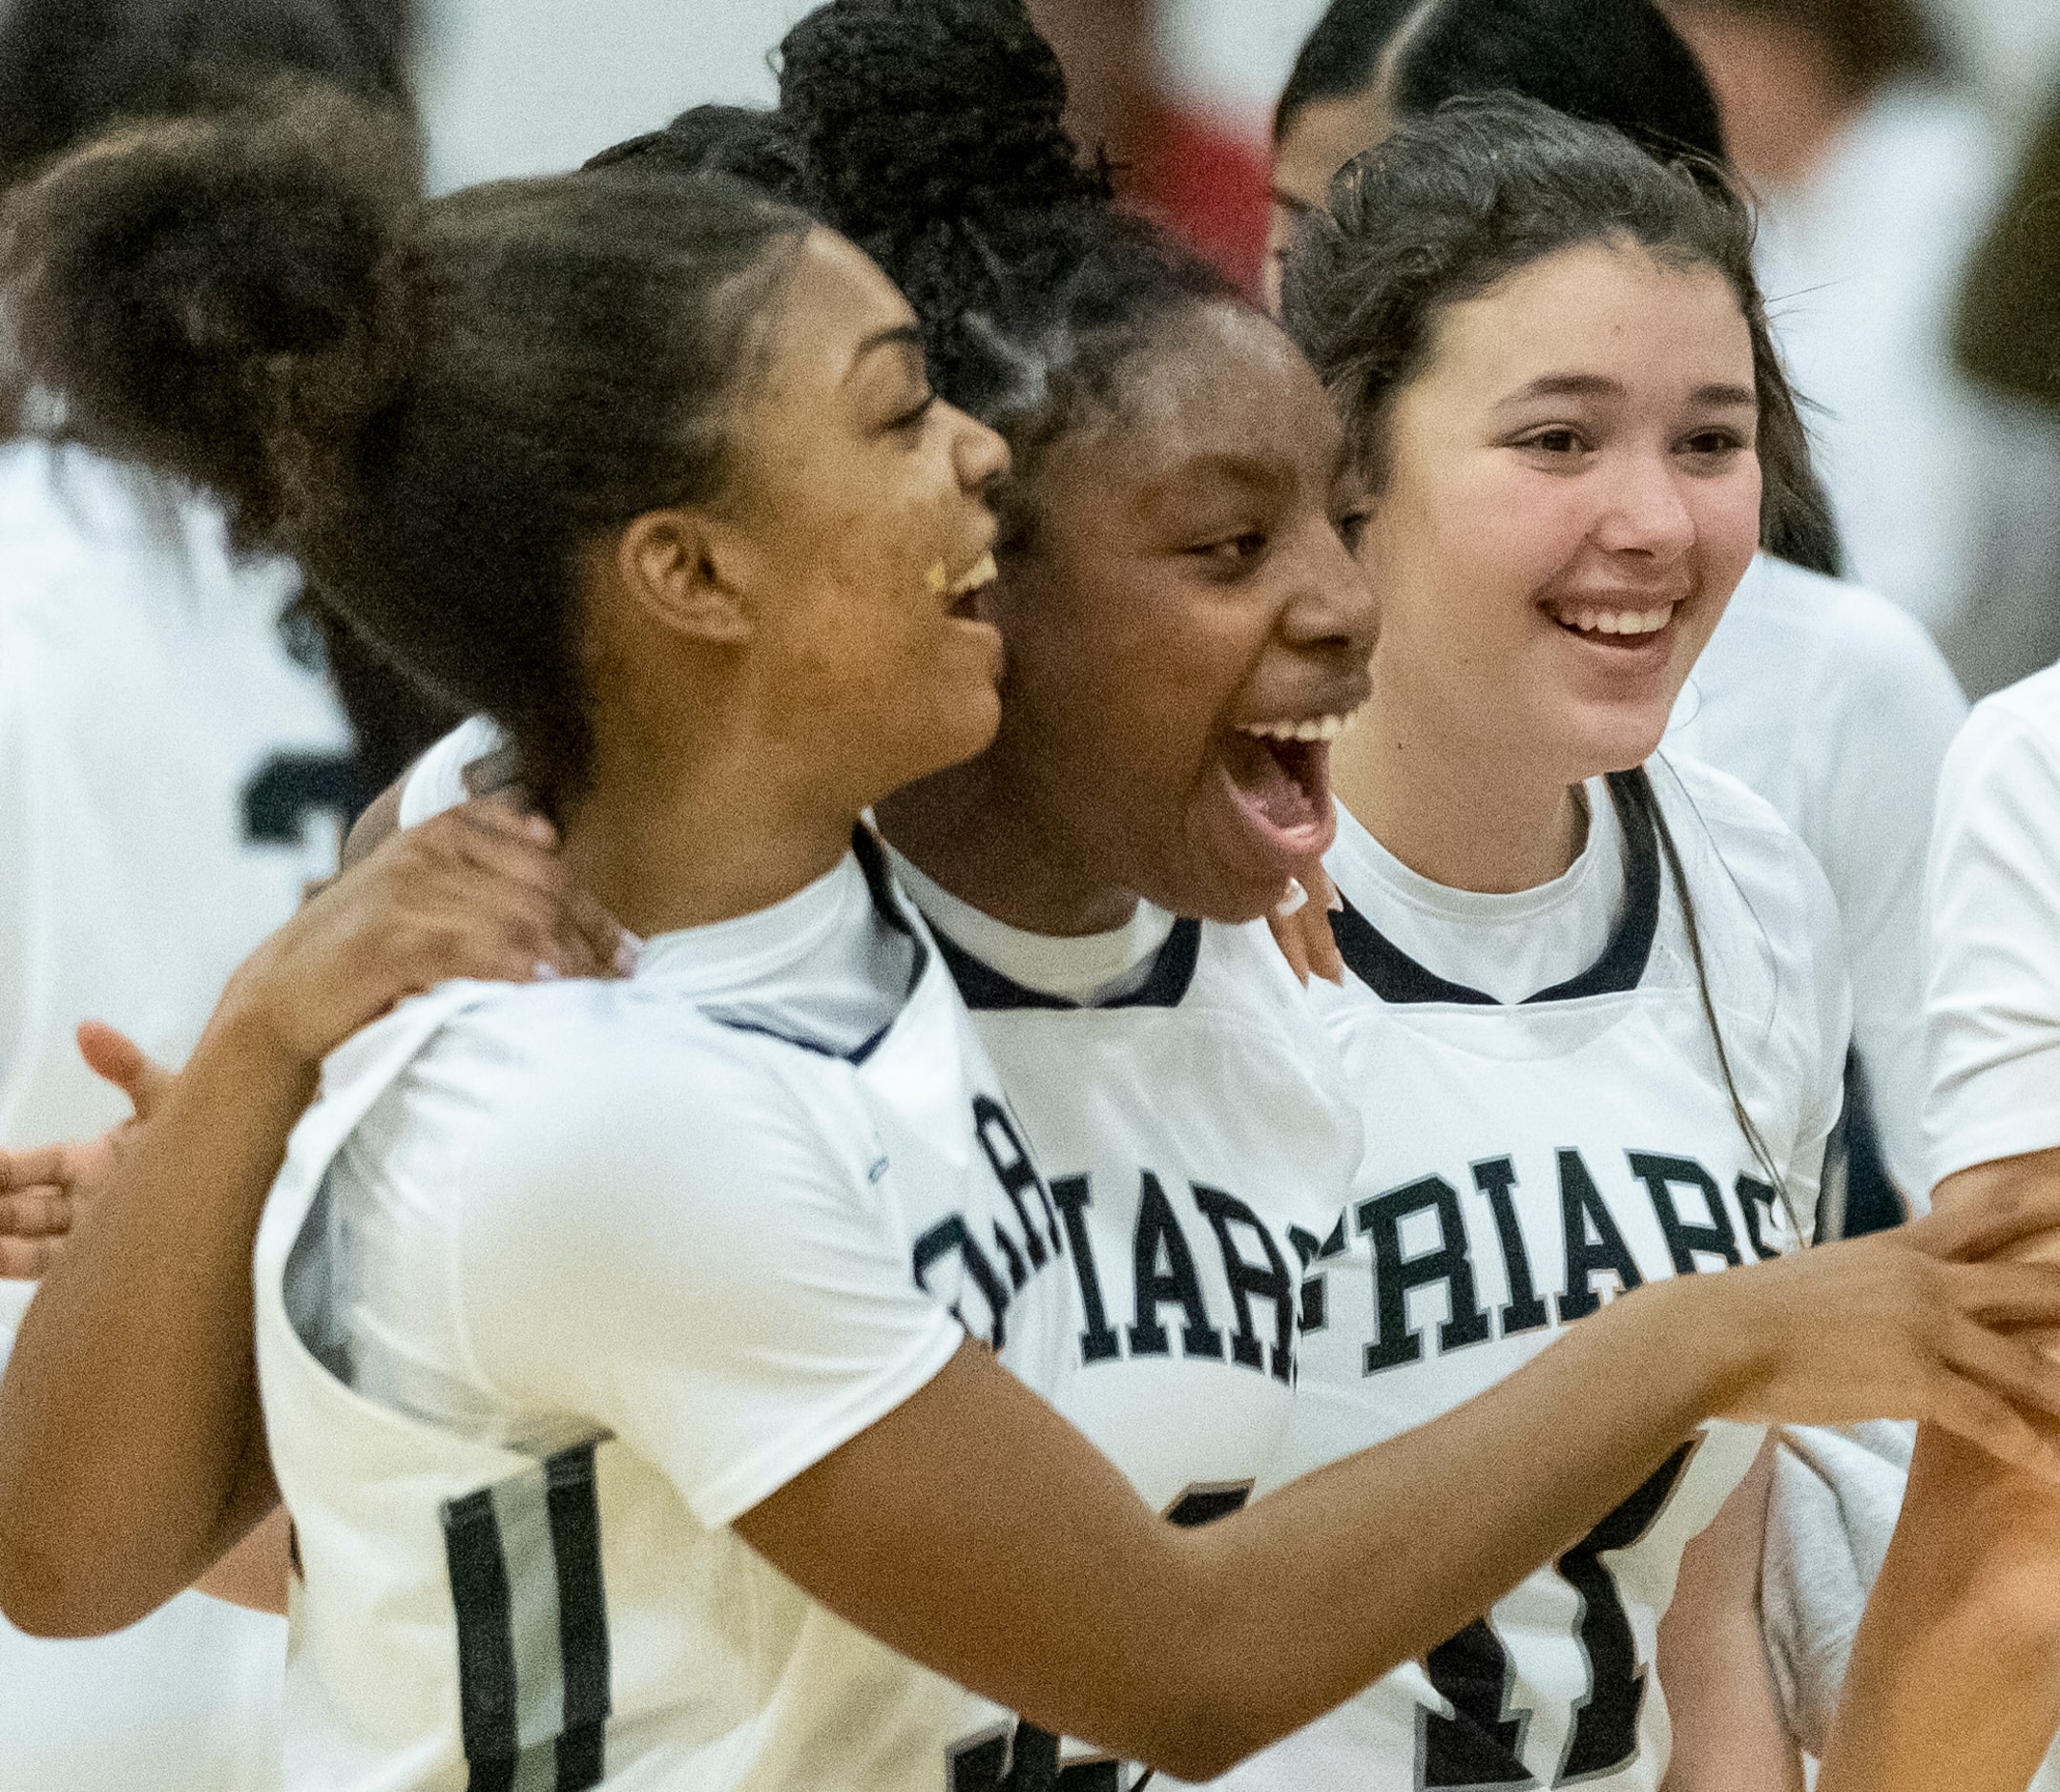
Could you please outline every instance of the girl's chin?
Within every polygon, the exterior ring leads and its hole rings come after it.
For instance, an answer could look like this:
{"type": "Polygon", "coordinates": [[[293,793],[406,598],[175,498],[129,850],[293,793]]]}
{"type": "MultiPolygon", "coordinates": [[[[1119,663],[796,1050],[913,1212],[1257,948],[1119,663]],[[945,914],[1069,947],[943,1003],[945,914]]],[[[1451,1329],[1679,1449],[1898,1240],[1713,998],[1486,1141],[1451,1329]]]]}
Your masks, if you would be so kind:
{"type": "Polygon", "coordinates": [[[1577,768],[1571,781],[1608,773],[1630,770],[1645,762],[1657,750],[1668,729],[1672,704],[1628,713],[1614,705],[1598,715],[1593,706],[1584,706],[1565,736],[1571,764],[1577,768]]]}

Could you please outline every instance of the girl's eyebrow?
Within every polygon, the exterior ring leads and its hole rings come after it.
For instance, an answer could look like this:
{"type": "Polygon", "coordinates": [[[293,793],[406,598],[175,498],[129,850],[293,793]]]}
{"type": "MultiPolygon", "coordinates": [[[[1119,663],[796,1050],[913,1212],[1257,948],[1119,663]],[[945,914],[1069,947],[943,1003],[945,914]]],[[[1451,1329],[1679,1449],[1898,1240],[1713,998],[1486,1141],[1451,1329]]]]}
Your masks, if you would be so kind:
{"type": "MultiPolygon", "coordinates": [[[[1620,383],[1601,374],[1568,372],[1546,374],[1533,380],[1500,403],[1507,406],[1545,397],[1600,398],[1621,398],[1625,389],[1620,383]]],[[[1727,383],[1712,383],[1696,387],[1691,397],[1699,405],[1740,406],[1758,406],[1758,394],[1751,388],[1727,383]]]]}

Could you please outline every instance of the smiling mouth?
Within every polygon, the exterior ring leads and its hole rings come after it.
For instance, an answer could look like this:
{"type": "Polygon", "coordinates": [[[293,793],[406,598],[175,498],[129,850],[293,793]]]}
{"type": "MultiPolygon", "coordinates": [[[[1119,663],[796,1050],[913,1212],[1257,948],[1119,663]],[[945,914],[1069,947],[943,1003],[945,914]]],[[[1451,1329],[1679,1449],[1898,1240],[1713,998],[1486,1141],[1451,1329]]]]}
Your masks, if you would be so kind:
{"type": "Polygon", "coordinates": [[[966,573],[953,580],[942,560],[932,566],[926,577],[933,594],[948,599],[947,614],[965,619],[971,619],[975,614],[974,597],[979,591],[998,578],[998,569],[993,552],[989,549],[966,573]]]}
{"type": "Polygon", "coordinates": [[[1620,645],[1637,645],[1665,630],[1675,617],[1679,602],[1671,600],[1641,611],[1568,603],[1551,607],[1546,612],[1562,630],[1585,639],[1620,645]]]}

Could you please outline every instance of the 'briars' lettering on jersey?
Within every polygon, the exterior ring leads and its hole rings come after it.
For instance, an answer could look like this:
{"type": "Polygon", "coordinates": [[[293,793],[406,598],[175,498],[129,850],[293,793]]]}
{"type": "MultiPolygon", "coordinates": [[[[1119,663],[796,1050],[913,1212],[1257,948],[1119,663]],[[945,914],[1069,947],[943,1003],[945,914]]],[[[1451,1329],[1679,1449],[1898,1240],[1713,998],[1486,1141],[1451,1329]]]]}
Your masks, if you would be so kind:
{"type": "MultiPolygon", "coordinates": [[[[1357,1202],[1347,1218],[1368,1244],[1374,1281],[1373,1335],[1363,1349],[1363,1373],[1371,1375],[1425,1359],[1427,1339],[1439,1355],[1587,1317],[1602,1304],[1605,1290],[1629,1291],[1655,1273],[1684,1275],[1741,1264],[1745,1248],[1761,1261],[1779,1256],[1779,1194],[1761,1180],[1740,1174],[1732,1191],[1743,1236],[1716,1177],[1692,1157],[1638,1151],[1624,1154],[1628,1175],[1606,1195],[1579,1152],[1564,1148],[1555,1154],[1561,1248],[1557,1263],[1535,1263],[1517,1213],[1518,1172],[1509,1156],[1486,1159],[1471,1166],[1472,1195],[1484,1211],[1469,1224],[1467,1197],[1442,1176],[1429,1176],[1357,1202]],[[1643,1200],[1656,1221],[1668,1261],[1640,1266],[1612,1201],[1643,1200]],[[1485,1234],[1499,1258],[1506,1299],[1494,1309],[1481,1300],[1472,1240],[1485,1234]],[[1409,1296],[1431,1288],[1444,1291],[1446,1316],[1428,1327],[1410,1324],[1409,1296]],[[1541,1290],[1540,1279],[1557,1270],[1558,1287],[1541,1290]]],[[[1327,1325],[1326,1262],[1345,1254],[1343,1220],[1327,1241],[1299,1235],[1294,1240],[1303,1260],[1302,1327],[1312,1332],[1327,1325]]]]}
{"type": "Polygon", "coordinates": [[[1227,1362],[1290,1383],[1297,1288],[1285,1256],[1269,1229],[1247,1203],[1223,1190],[1190,1181],[1185,1191],[1198,1221],[1192,1238],[1178,1207],[1155,1172],[1140,1171],[1131,1263],[1132,1298],[1127,1323],[1113,1321],[1087,1219],[1094,1197],[1089,1175],[1054,1177],[1050,1190],[1063,1219],[1082,1300],[1081,1359],[1087,1365],[1178,1354],[1189,1360],[1227,1362]],[[1208,1307],[1196,1250],[1213,1252],[1229,1293],[1228,1336],[1208,1307]]]}
{"type": "Polygon", "coordinates": [[[975,1094],[972,1102],[975,1135],[991,1172],[1008,1198],[1011,1215],[995,1217],[988,1242],[977,1239],[962,1215],[953,1214],[927,1229],[913,1246],[913,1269],[918,1284],[927,1289],[938,1262],[957,1256],[979,1300],[973,1311],[963,1298],[949,1308],[972,1335],[988,1342],[998,1353],[1007,1342],[1006,1316],[1013,1296],[1036,1274],[1065,1253],[1065,1241],[1051,1190],[1047,1187],[1006,1107],[986,1094],[975,1094]]]}

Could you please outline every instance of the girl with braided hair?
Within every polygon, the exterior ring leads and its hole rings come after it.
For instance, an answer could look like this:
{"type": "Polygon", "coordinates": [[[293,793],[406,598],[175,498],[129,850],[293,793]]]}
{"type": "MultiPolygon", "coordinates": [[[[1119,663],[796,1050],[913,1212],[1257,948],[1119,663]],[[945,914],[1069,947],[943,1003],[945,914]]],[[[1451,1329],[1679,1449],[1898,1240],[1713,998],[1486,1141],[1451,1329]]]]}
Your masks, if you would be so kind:
{"type": "MultiPolygon", "coordinates": [[[[1002,730],[985,750],[879,802],[989,1042],[1042,1039],[965,1136],[940,1104],[813,1178],[806,1213],[787,1193],[796,1139],[755,1111],[730,1069],[667,1052],[640,1069],[582,1024],[473,1170],[446,1166],[513,1300],[468,1306],[477,1362],[437,1347],[414,1362],[309,1274],[291,1276],[329,1372],[373,1377],[337,1430],[434,1410],[437,1448],[475,1439],[481,1403],[541,1465],[435,1502],[419,1487],[349,1526],[306,1467],[319,1433],[298,1426],[288,1503],[322,1519],[302,1621],[332,1652],[352,1598],[406,1602],[422,1691],[366,1661],[312,1680],[335,1784],[550,1774],[558,1784],[1086,1786],[1134,1783],[1123,1758],[1206,1778],[1429,1647],[1636,1488],[1704,1417],[1842,1413],[1918,1401],[2011,1446],[2056,1393],[2003,1323],[2060,1306],[2029,1280],[1937,1261],[1987,1241],[1935,1229],[1705,1278],[1662,1277],[1439,1421],[1234,1511],[1292,1406],[1293,1320],[1321,1325],[1300,1276],[1299,1202],[1335,1220],[1354,1153],[1319,1033],[1249,930],[1330,832],[1324,726],[1362,688],[1368,601],[1345,552],[1341,432],[1309,371],[1267,320],[1107,204],[1063,143],[1057,73],[1016,5],[839,0],[790,37],[784,115],[818,208],[882,167],[866,138],[925,142],[967,172],[899,165],[925,207],[903,218],[883,182],[845,217],[909,285],[943,392],[1005,423],[1017,473],[998,494],[1004,576],[967,594],[1009,637],[1002,730]],[[908,1233],[895,1277],[871,1232],[907,1177],[959,1147],[968,1204],[908,1233]],[[799,1376],[840,1416],[709,1483],[718,1446],[781,1416],[799,1376]],[[340,1587],[337,1551],[404,1525],[417,1543],[406,1585],[340,1587]],[[608,1300],[586,1287],[591,1230],[611,1237],[684,1176],[677,1220],[614,1253],[608,1300]],[[919,1321],[923,1285],[1007,1353],[1003,1365],[919,1321]],[[745,1415],[708,1405],[706,1348],[751,1370],[745,1415]],[[838,98],[890,66],[885,121],[838,98]],[[638,1547],[643,1569],[676,1563],[672,1602],[641,1602],[638,1547]],[[973,1691],[964,1697],[872,1650],[861,1631],[973,1691]],[[1935,1336],[1973,1326],[1984,1346],[1942,1368],[1935,1336]],[[1036,1131],[1083,1155],[1040,1175],[1036,1131]],[[1266,1178],[1249,1190],[1205,1181],[1212,1161],[1266,1178]],[[803,1605],[759,1598],[761,1557],[803,1605]],[[863,1337],[828,1320],[864,1285],[863,1337]],[[1894,1337],[1855,1344],[1861,1316],[1887,1315],[1894,1337]],[[491,1217],[524,1189],[522,1239],[491,1217]],[[565,1114],[573,1088],[616,1136],[565,1114]],[[1067,1760],[1060,1734],[1091,1738],[1101,1760],[1067,1760]]],[[[94,1463],[120,1565],[95,1576],[56,1537],[42,1561],[71,1579],[70,1621],[95,1620],[197,1540],[160,1497],[221,1442],[143,1436],[159,1497],[135,1497],[136,1468],[94,1463]]],[[[322,1184],[330,1138],[316,1109],[260,1240],[260,1288],[323,1262],[298,1217],[322,1185],[346,1211],[331,1279],[407,1216],[368,1223],[361,1195],[387,1138],[375,1122],[322,1184]]],[[[535,754],[522,708],[486,705],[576,841],[604,768],[623,781],[606,810],[688,867],[728,848],[640,802],[594,704],[593,771],[535,754]]],[[[837,1112],[824,1013],[775,986],[710,1014],[837,1112]]],[[[0,1401],[95,1381],[68,1346],[92,1309],[72,1285],[0,1401]]],[[[574,185],[602,210],[705,203],[641,151],[574,185]]],[[[135,1155],[100,1197],[85,1258],[141,1202],[135,1155]]],[[[826,755],[884,719],[855,699],[810,723],[826,755]]],[[[846,518],[884,567],[903,564],[905,519],[846,518]]],[[[529,351],[594,327],[605,307],[571,302],[529,351]]],[[[661,941],[668,976],[687,978],[718,938],[661,941]]],[[[642,685],[641,656],[595,655],[585,676],[642,685]]],[[[539,712],[571,678],[562,663],[525,674],[539,712]]],[[[820,306],[774,330],[774,348],[833,326],[820,306]]],[[[950,425],[942,403],[884,418],[890,430],[950,425]]],[[[0,1598],[35,1596],[2,1550],[0,1598]]],[[[370,1034],[331,1068],[346,1073],[385,1048],[370,1034]]],[[[307,1371],[269,1319],[281,1374],[307,1371]]],[[[660,719],[691,741],[704,720],[674,709],[660,719]]],[[[660,765],[680,754],[655,728],[643,748],[660,765]]],[[[435,806],[441,755],[412,794],[435,806]]],[[[600,996],[563,991],[569,1021],[600,996]]]]}

